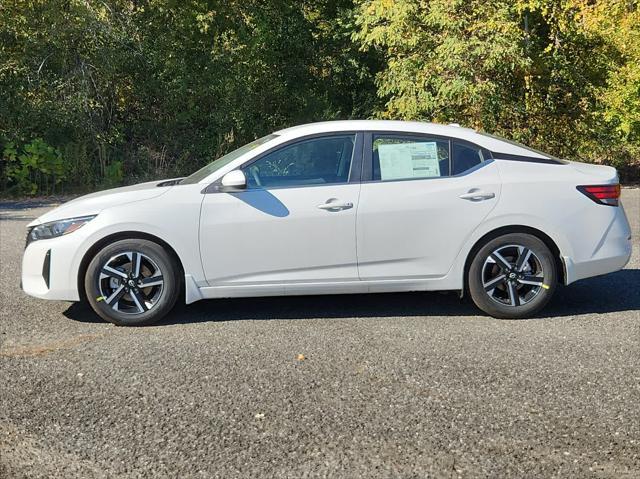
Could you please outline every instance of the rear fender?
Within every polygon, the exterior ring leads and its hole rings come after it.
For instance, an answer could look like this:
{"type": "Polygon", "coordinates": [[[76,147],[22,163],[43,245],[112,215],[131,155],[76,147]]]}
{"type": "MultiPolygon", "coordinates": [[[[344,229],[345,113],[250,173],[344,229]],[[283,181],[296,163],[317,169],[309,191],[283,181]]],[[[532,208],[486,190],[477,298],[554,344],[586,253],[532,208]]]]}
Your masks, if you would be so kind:
{"type": "Polygon", "coordinates": [[[453,285],[450,289],[464,289],[465,281],[465,270],[469,256],[478,242],[486,236],[504,228],[505,233],[510,232],[533,230],[539,231],[548,237],[553,243],[557,250],[561,267],[564,268],[565,257],[571,257],[573,253],[571,246],[566,236],[560,232],[558,228],[540,218],[529,215],[505,215],[489,219],[477,227],[466,241],[457,256],[452,267],[447,276],[447,283],[453,285]]]}

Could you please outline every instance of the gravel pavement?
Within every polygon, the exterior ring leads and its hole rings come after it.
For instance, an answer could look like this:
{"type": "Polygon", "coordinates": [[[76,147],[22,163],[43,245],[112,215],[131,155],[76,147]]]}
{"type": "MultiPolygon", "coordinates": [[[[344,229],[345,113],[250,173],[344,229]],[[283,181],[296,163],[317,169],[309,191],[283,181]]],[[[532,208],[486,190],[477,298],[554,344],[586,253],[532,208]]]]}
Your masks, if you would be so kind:
{"type": "Polygon", "coordinates": [[[625,189],[622,197],[634,230],[634,256],[625,270],[561,288],[541,318],[506,322],[481,316],[469,301],[460,301],[455,294],[430,293],[216,300],[180,307],[161,325],[143,328],[119,328],[101,321],[83,305],[42,301],[23,295],[18,286],[26,223],[50,208],[50,204],[0,203],[0,478],[115,477],[292,477],[583,477],[640,478],[640,189],[625,189]]]}

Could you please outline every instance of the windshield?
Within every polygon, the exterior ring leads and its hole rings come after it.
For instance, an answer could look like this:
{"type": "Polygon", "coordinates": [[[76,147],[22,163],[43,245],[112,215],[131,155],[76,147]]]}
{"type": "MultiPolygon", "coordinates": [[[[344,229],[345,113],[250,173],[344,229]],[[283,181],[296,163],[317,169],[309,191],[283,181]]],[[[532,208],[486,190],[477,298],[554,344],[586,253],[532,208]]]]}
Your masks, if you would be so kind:
{"type": "Polygon", "coordinates": [[[227,165],[246,153],[272,140],[279,135],[270,134],[254,141],[230,152],[205,166],[191,175],[183,179],[179,184],[193,184],[197,183],[219,169],[227,165]]]}

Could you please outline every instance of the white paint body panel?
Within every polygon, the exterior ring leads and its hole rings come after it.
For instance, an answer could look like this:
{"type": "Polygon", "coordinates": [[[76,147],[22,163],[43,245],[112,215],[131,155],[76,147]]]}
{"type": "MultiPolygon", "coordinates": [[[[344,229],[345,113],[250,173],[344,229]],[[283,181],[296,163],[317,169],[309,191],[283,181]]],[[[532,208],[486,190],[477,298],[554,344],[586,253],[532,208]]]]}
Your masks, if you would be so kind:
{"type": "Polygon", "coordinates": [[[614,168],[576,163],[562,165],[500,160],[500,154],[546,158],[541,154],[458,127],[411,122],[349,121],[306,125],[277,132],[280,136],[231,162],[197,184],[157,187],[155,182],[101,192],[76,199],[41,216],[30,225],[86,215],[98,216],[70,235],[30,243],[24,253],[22,265],[22,287],[29,294],[39,298],[78,301],[81,266],[95,244],[132,233],[153,236],[170,246],[179,258],[185,274],[186,302],[207,298],[226,297],[428,290],[454,290],[463,288],[465,264],[474,245],[485,235],[503,227],[530,227],[545,233],[555,244],[565,266],[565,283],[622,269],[631,256],[630,230],[623,207],[600,206],[576,190],[577,185],[618,183],[614,168]],[[202,189],[266,150],[296,138],[319,133],[373,130],[432,134],[460,138],[498,153],[495,160],[457,177],[407,181],[356,183],[204,194],[202,189]],[[352,208],[331,212],[317,207],[331,198],[354,204],[352,208]],[[473,188],[496,195],[477,203],[458,198],[473,188]],[[46,252],[51,251],[50,285],[48,289],[42,274],[46,252]]]}
{"type": "Polygon", "coordinates": [[[319,282],[357,280],[358,274],[355,236],[356,212],[360,188],[359,184],[334,185],[263,190],[251,190],[235,193],[215,193],[206,195],[202,207],[200,238],[202,261],[207,281],[210,286],[238,286],[254,284],[265,285],[314,281],[319,282]],[[352,208],[339,211],[319,210],[319,206],[330,199],[352,203],[352,208]]]}
{"type": "Polygon", "coordinates": [[[491,163],[464,176],[402,181],[363,183],[357,218],[357,238],[359,275],[362,280],[434,279],[445,277],[458,253],[470,235],[496,206],[500,198],[500,178],[496,162],[491,163]],[[474,189],[493,194],[494,198],[481,201],[470,201],[459,197],[474,189]]]}

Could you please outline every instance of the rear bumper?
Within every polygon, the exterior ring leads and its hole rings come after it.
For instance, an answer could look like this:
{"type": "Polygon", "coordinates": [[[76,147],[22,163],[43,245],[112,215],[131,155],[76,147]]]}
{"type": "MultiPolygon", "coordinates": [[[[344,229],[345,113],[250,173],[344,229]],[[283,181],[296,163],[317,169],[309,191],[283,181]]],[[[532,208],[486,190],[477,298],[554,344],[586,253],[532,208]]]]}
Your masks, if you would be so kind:
{"type": "Polygon", "coordinates": [[[569,284],[582,279],[614,272],[623,269],[630,260],[632,252],[631,230],[623,208],[616,208],[616,214],[589,257],[580,260],[567,256],[562,257],[565,270],[565,284],[569,284]]]}
{"type": "Polygon", "coordinates": [[[570,284],[576,281],[587,278],[614,272],[618,271],[624,268],[629,261],[631,256],[631,245],[629,241],[628,251],[620,255],[583,262],[577,263],[573,262],[571,258],[567,257],[563,257],[565,272],[565,284],[570,284]]]}

